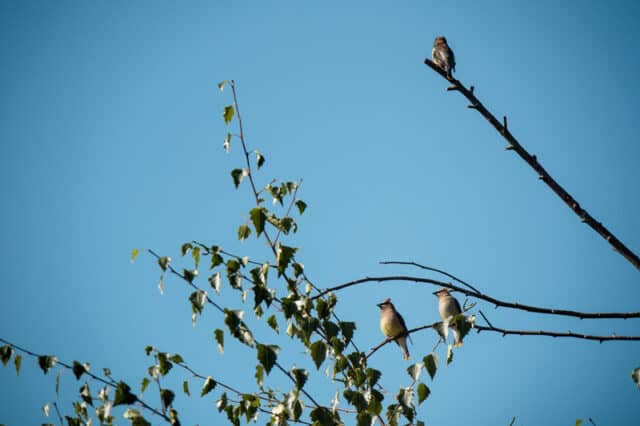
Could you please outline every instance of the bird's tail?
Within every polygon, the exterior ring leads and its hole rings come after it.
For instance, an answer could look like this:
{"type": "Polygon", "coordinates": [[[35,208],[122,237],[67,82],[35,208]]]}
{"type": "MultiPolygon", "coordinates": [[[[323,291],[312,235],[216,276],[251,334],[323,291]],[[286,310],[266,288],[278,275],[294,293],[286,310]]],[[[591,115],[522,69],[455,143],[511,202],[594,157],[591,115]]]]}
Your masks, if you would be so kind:
{"type": "Polygon", "coordinates": [[[396,340],[396,341],[401,348],[403,355],[404,360],[408,360],[410,359],[410,355],[408,349],[406,341],[406,337],[401,337],[396,340]]]}
{"type": "Polygon", "coordinates": [[[459,347],[463,346],[463,337],[462,339],[461,334],[458,330],[457,327],[452,327],[453,332],[454,336],[454,347],[459,347]]]}

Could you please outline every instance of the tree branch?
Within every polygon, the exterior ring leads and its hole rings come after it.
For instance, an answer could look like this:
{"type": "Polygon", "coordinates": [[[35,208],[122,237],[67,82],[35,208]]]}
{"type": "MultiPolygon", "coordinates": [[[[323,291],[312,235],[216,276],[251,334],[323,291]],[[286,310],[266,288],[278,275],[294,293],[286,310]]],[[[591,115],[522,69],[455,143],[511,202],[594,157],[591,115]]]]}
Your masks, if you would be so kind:
{"type": "Polygon", "coordinates": [[[560,332],[523,330],[512,330],[489,326],[474,325],[474,327],[479,333],[482,331],[488,331],[500,333],[504,336],[508,335],[539,336],[562,337],[575,338],[598,341],[601,343],[605,341],[640,341],[640,336],[618,336],[614,334],[607,336],[590,335],[581,333],[575,333],[570,331],[566,332],[560,332]]]}
{"type": "Polygon", "coordinates": [[[367,360],[370,357],[379,349],[390,342],[395,341],[400,337],[407,336],[415,332],[420,331],[426,329],[432,328],[438,324],[437,321],[436,323],[425,325],[408,330],[407,332],[396,336],[389,337],[384,340],[370,350],[370,351],[366,356],[367,360]]]}
{"type": "Polygon", "coordinates": [[[458,80],[454,78],[447,78],[446,73],[427,57],[423,62],[452,84],[447,90],[458,91],[471,102],[468,107],[476,110],[497,130],[508,143],[507,149],[515,151],[537,174],[539,179],[546,183],[557,196],[585,223],[595,231],[611,245],[613,249],[619,253],[633,265],[636,269],[640,270],[640,258],[634,253],[600,222],[591,216],[543,167],[538,161],[536,156],[529,153],[517,140],[507,128],[507,120],[505,115],[502,125],[473,94],[473,86],[468,89],[458,80]]]}
{"type": "Polygon", "coordinates": [[[330,292],[344,289],[353,286],[371,282],[403,281],[407,281],[444,287],[478,299],[484,300],[498,307],[502,307],[543,314],[576,317],[582,319],[601,319],[620,318],[624,319],[633,318],[640,318],[640,312],[630,312],[626,313],[612,312],[582,312],[563,309],[545,308],[522,304],[515,302],[507,302],[479,292],[473,291],[448,283],[428,278],[405,276],[384,276],[380,277],[367,277],[359,279],[326,289],[311,298],[313,300],[330,292]]]}

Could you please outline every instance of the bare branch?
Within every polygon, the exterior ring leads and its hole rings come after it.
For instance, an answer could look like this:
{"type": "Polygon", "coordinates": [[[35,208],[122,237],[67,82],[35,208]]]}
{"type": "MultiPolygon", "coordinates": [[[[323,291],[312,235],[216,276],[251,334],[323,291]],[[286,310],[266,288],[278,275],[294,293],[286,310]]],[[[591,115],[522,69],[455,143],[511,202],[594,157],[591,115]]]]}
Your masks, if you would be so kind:
{"type": "Polygon", "coordinates": [[[602,336],[579,333],[575,333],[570,331],[566,332],[560,332],[523,330],[512,330],[489,326],[485,326],[475,325],[474,327],[479,333],[482,331],[488,331],[500,333],[504,336],[509,335],[538,336],[562,337],[575,338],[598,341],[601,343],[605,341],[640,341],[640,336],[619,336],[614,334],[607,336],[602,336]]]}
{"type": "Polygon", "coordinates": [[[406,333],[400,334],[396,336],[389,337],[384,340],[370,350],[370,351],[366,356],[367,359],[372,356],[375,352],[383,346],[391,342],[396,340],[401,337],[406,336],[421,330],[432,328],[439,323],[432,323],[434,324],[425,325],[408,330],[406,333]]]}
{"type": "Polygon", "coordinates": [[[640,270],[640,258],[625,245],[600,222],[591,216],[543,167],[538,161],[535,155],[531,155],[508,130],[506,116],[502,125],[473,94],[473,85],[469,91],[461,82],[454,78],[447,78],[446,73],[428,58],[425,58],[424,63],[454,85],[446,89],[458,91],[470,101],[469,107],[478,111],[503,137],[508,143],[508,149],[514,150],[537,174],[566,205],[579,217],[581,221],[587,224],[611,245],[613,249],[619,253],[633,265],[636,269],[640,270]]]}
{"type": "Polygon", "coordinates": [[[563,309],[545,308],[521,304],[517,302],[506,302],[482,293],[473,291],[448,283],[428,278],[405,276],[384,276],[380,277],[367,277],[355,280],[326,289],[311,298],[313,300],[326,294],[335,291],[341,290],[349,287],[366,283],[377,282],[400,281],[406,281],[444,287],[478,299],[484,300],[498,307],[502,307],[543,314],[576,317],[582,319],[603,319],[620,318],[624,319],[633,318],[640,318],[640,312],[630,312],[626,313],[614,312],[582,312],[563,309]]]}

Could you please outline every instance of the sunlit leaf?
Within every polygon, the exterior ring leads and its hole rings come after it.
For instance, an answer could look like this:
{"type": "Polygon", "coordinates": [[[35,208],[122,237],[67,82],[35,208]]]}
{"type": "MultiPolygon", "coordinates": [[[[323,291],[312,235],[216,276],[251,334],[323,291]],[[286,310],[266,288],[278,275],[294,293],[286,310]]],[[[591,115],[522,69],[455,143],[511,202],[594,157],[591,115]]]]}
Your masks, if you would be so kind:
{"type": "Polygon", "coordinates": [[[257,150],[255,150],[257,168],[260,169],[263,165],[265,161],[265,157],[257,150]]]}
{"type": "Polygon", "coordinates": [[[43,411],[46,417],[50,416],[49,415],[50,409],[50,403],[46,403],[42,408],[43,411]]]}
{"type": "Polygon", "coordinates": [[[447,352],[446,363],[448,365],[452,362],[453,358],[453,351],[452,346],[450,343],[447,348],[447,352]]]}
{"type": "Polygon", "coordinates": [[[223,115],[224,120],[227,125],[232,121],[234,114],[234,109],[232,105],[227,105],[229,106],[225,106],[224,110],[223,115]]]}
{"type": "Polygon", "coordinates": [[[245,240],[249,237],[251,233],[251,229],[246,225],[240,225],[237,232],[238,238],[240,241],[245,240]]]}
{"type": "Polygon", "coordinates": [[[264,368],[261,364],[257,364],[255,373],[254,377],[256,378],[256,383],[261,387],[263,386],[264,376],[264,368]]]}
{"type": "Polygon", "coordinates": [[[132,263],[134,263],[136,258],[137,257],[139,253],[139,249],[135,248],[137,249],[133,249],[131,254],[130,261],[132,263]]]}
{"type": "Polygon", "coordinates": [[[162,257],[158,258],[158,263],[162,270],[165,271],[166,271],[171,261],[171,258],[167,256],[162,257]]]}
{"type": "Polygon", "coordinates": [[[267,217],[265,211],[265,207],[256,207],[250,211],[250,217],[255,229],[257,236],[260,236],[264,229],[265,222],[267,217]]]}
{"type": "Polygon", "coordinates": [[[231,140],[232,136],[231,133],[227,133],[224,140],[223,144],[223,148],[228,155],[230,151],[230,149],[231,140]]]}
{"type": "Polygon", "coordinates": [[[217,384],[217,382],[210,376],[208,376],[201,390],[201,397],[202,397],[207,394],[212,390],[214,389],[217,384]]]}
{"type": "Polygon", "coordinates": [[[417,381],[424,366],[424,364],[422,363],[415,363],[407,368],[407,372],[414,382],[417,381]]]}
{"type": "Polygon", "coordinates": [[[296,386],[298,390],[302,389],[307,381],[309,373],[306,369],[303,369],[293,368],[291,372],[295,380],[296,386]]]}
{"type": "Polygon", "coordinates": [[[267,320],[267,324],[275,331],[279,334],[279,328],[276,317],[275,315],[271,315],[267,320]]]}
{"type": "Polygon", "coordinates": [[[145,376],[142,380],[141,387],[141,393],[144,393],[146,389],[150,383],[150,380],[146,377],[145,376]]]}
{"type": "Polygon", "coordinates": [[[56,364],[57,360],[58,359],[54,356],[39,356],[38,359],[38,364],[42,370],[45,374],[56,364]]]}
{"type": "Polygon", "coordinates": [[[183,392],[188,396],[190,396],[189,385],[187,380],[186,380],[184,381],[183,382],[183,392]]]}
{"type": "Polygon", "coordinates": [[[223,330],[217,328],[214,332],[214,337],[217,343],[217,348],[220,353],[224,353],[224,334],[223,330]]]}
{"type": "Polygon", "coordinates": [[[285,246],[278,242],[277,257],[277,264],[278,276],[280,276],[284,273],[292,259],[294,255],[298,249],[297,248],[285,246]]]}

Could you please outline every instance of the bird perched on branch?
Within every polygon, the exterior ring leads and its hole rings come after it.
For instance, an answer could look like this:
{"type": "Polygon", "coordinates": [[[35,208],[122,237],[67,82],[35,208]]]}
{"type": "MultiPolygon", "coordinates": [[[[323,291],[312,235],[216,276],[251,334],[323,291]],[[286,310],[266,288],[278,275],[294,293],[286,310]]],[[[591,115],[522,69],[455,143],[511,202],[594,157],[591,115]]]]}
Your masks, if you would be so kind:
{"type": "MultiPolygon", "coordinates": [[[[407,328],[404,320],[400,313],[397,311],[392,303],[389,297],[382,302],[376,305],[381,309],[380,322],[380,327],[383,334],[388,338],[397,336],[407,332],[407,328]]],[[[402,350],[404,359],[408,360],[410,357],[406,342],[407,335],[403,335],[395,340],[402,350]]]]}
{"type": "Polygon", "coordinates": [[[452,72],[455,71],[455,58],[453,52],[448,45],[445,36],[439,36],[435,38],[434,45],[432,51],[432,57],[435,64],[445,71],[448,79],[452,79],[452,72]]]}
{"type": "Polygon", "coordinates": [[[443,288],[433,293],[438,297],[438,307],[439,313],[445,325],[452,328],[454,335],[454,346],[458,347],[463,345],[463,340],[458,326],[452,318],[462,313],[462,311],[459,302],[452,296],[447,288],[443,288]]]}

